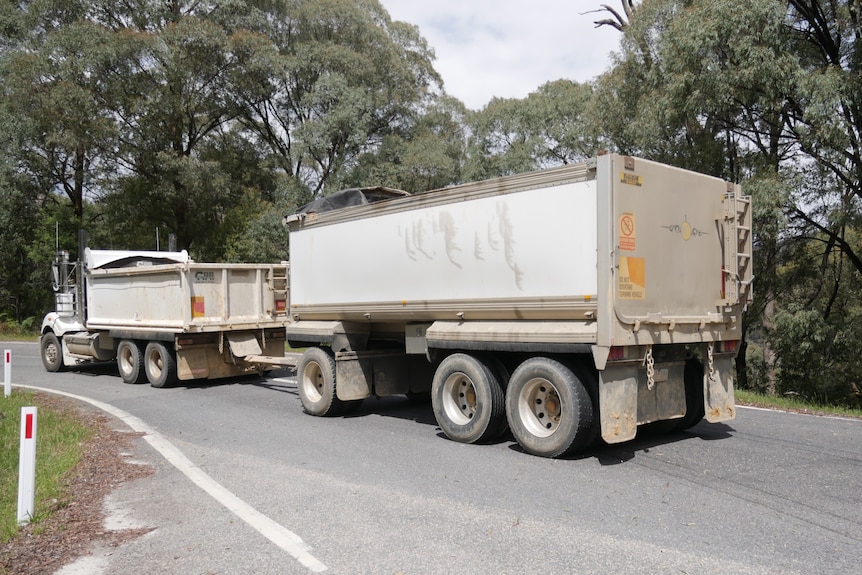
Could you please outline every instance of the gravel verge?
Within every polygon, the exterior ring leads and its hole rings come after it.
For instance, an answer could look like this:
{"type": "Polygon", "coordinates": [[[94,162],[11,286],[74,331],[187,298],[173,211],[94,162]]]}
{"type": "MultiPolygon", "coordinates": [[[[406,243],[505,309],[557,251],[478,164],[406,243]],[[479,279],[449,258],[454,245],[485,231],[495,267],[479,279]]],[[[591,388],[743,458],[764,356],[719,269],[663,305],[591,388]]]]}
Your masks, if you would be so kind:
{"type": "Polygon", "coordinates": [[[0,575],[26,574],[37,575],[50,574],[81,557],[89,554],[97,547],[117,547],[146,533],[152,529],[106,530],[104,526],[105,515],[104,504],[105,497],[124,482],[147,477],[154,472],[152,467],[133,463],[128,459],[133,447],[133,441],[139,434],[115,430],[114,420],[94,409],[68,398],[39,393],[37,397],[39,407],[72,416],[94,431],[79,464],[70,471],[64,481],[64,495],[61,501],[52,501],[50,516],[22,528],[16,536],[0,548],[0,575]]]}

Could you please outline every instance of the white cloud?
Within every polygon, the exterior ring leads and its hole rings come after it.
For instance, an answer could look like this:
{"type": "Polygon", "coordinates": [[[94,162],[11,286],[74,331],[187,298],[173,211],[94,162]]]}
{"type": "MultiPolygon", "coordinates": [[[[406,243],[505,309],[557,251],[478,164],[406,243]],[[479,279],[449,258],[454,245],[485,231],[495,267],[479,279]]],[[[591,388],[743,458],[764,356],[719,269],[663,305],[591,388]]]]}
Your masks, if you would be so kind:
{"type": "Polygon", "coordinates": [[[610,53],[618,48],[619,32],[607,27],[596,29],[593,23],[601,15],[585,13],[599,7],[601,0],[483,0],[380,0],[393,19],[415,24],[436,54],[435,68],[443,78],[446,91],[461,100],[471,109],[480,109],[493,97],[522,98],[546,82],[564,78],[582,82],[592,80],[610,66],[610,53]]]}

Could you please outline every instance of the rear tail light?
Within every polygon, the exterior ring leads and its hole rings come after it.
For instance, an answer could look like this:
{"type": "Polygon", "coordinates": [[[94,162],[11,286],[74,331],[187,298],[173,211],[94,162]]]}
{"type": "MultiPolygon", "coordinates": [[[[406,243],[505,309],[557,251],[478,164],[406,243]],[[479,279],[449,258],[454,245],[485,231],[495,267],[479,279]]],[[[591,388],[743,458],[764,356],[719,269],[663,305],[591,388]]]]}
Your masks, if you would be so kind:
{"type": "Polygon", "coordinates": [[[719,342],[717,351],[720,353],[734,353],[738,351],[739,345],[739,340],[728,340],[726,341],[719,342]]]}
{"type": "Polygon", "coordinates": [[[617,361],[625,359],[625,347],[611,347],[609,354],[608,359],[612,361],[617,361]]]}

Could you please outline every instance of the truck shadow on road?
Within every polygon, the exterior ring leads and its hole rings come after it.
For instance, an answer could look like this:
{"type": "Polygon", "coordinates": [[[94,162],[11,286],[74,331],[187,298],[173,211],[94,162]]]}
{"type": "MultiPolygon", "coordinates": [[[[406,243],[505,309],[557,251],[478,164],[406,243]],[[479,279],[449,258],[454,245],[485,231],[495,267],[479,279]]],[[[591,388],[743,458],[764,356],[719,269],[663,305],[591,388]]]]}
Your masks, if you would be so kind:
{"type": "MultiPolygon", "coordinates": [[[[664,432],[646,427],[638,430],[638,435],[634,440],[622,444],[610,445],[600,440],[590,449],[560,458],[573,461],[589,459],[595,459],[602,465],[619,465],[632,460],[639,454],[649,453],[653,449],[666,445],[695,441],[717,441],[731,438],[736,429],[726,424],[710,424],[703,421],[686,431],[664,432]]],[[[365,400],[355,412],[341,416],[347,418],[359,418],[371,416],[393,417],[435,427],[437,436],[444,440],[450,441],[439,428],[429,402],[416,401],[400,396],[391,396],[383,398],[370,398],[365,400]]],[[[527,455],[517,442],[511,432],[507,430],[503,435],[483,444],[488,445],[507,445],[509,449],[527,455]]]]}
{"type": "Polygon", "coordinates": [[[682,442],[695,441],[718,441],[732,438],[735,431],[733,427],[722,423],[712,424],[703,421],[686,431],[662,432],[648,429],[638,430],[638,435],[634,440],[624,443],[611,445],[600,441],[597,446],[581,455],[589,457],[595,457],[601,465],[616,465],[623,464],[634,459],[640,453],[645,454],[658,447],[682,442]]]}
{"type": "MultiPolygon", "coordinates": [[[[657,447],[684,442],[697,441],[717,441],[731,438],[736,429],[726,424],[711,424],[703,421],[688,430],[664,433],[648,426],[640,428],[635,439],[625,443],[610,445],[600,440],[590,449],[559,458],[563,460],[575,461],[593,459],[606,466],[624,464],[636,458],[638,454],[646,454],[657,447]]],[[[401,396],[389,396],[381,398],[367,398],[353,411],[335,417],[358,418],[377,416],[396,418],[434,427],[438,436],[444,440],[448,439],[438,426],[429,401],[421,401],[401,396]]],[[[172,387],[177,389],[202,390],[231,385],[245,385],[257,387],[296,398],[297,411],[301,411],[296,384],[293,380],[296,371],[289,369],[272,371],[263,377],[253,374],[244,377],[214,380],[193,380],[174,383],[172,387]]],[[[93,377],[111,376],[120,377],[115,363],[101,363],[75,367],[74,372],[93,377]]],[[[491,445],[507,445],[509,449],[527,455],[510,432],[506,432],[501,436],[484,444],[491,445]]]]}

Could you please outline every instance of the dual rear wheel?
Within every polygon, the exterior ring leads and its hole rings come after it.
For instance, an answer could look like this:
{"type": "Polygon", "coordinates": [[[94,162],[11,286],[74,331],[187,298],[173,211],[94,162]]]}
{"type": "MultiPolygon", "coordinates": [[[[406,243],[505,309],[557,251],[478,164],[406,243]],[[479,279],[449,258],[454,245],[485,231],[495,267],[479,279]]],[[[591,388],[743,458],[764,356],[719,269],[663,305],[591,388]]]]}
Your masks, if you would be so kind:
{"type": "Polygon", "coordinates": [[[152,341],[147,343],[142,351],[141,343],[133,340],[123,340],[118,344],[117,353],[117,364],[120,375],[125,383],[134,384],[149,381],[152,387],[161,388],[171,384],[177,380],[177,367],[175,353],[163,343],[158,341],[152,341]]]}
{"type": "Polygon", "coordinates": [[[518,367],[512,375],[507,389],[506,400],[506,410],[510,429],[521,447],[531,454],[547,457],[558,457],[588,448],[597,437],[599,428],[597,413],[592,398],[585,384],[586,377],[577,375],[571,368],[556,360],[543,357],[536,357],[527,360],[518,367]]]}
{"type": "Polygon", "coordinates": [[[598,425],[593,400],[581,378],[569,367],[554,359],[539,357],[527,359],[512,374],[507,386],[492,362],[479,357],[463,354],[453,354],[442,361],[432,383],[432,402],[436,419],[445,435],[453,440],[466,443],[489,441],[501,435],[508,426],[519,445],[531,454],[547,457],[558,457],[588,447],[597,438],[598,425]]]}
{"type": "Polygon", "coordinates": [[[503,383],[501,382],[486,362],[475,356],[457,353],[444,358],[436,371],[432,384],[432,406],[437,421],[445,435],[451,439],[465,443],[484,442],[498,437],[505,429],[506,422],[503,383]]]}

